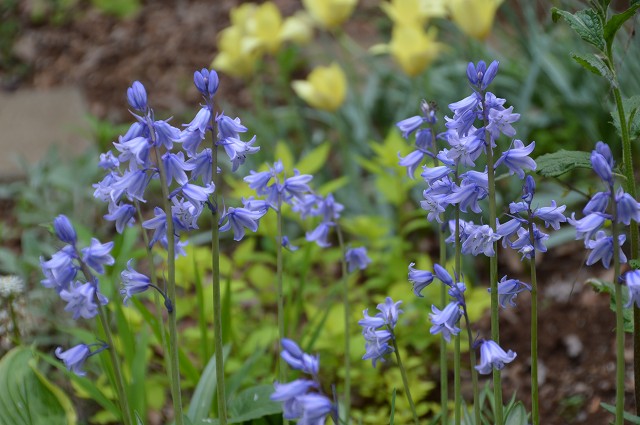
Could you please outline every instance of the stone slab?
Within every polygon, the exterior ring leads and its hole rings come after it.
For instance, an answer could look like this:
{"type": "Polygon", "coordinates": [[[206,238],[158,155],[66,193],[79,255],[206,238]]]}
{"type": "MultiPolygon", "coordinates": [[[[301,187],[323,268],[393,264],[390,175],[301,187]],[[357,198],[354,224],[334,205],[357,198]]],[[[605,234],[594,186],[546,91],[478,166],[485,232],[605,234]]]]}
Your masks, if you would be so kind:
{"type": "Polygon", "coordinates": [[[86,118],[87,111],[81,91],[74,87],[59,87],[48,90],[33,90],[29,89],[19,90],[13,93],[0,93],[0,179],[5,180],[19,179],[24,176],[24,170],[20,167],[18,159],[22,158],[31,164],[36,163],[46,155],[52,145],[56,145],[60,153],[73,155],[83,153],[90,144],[90,124],[86,118]]]}

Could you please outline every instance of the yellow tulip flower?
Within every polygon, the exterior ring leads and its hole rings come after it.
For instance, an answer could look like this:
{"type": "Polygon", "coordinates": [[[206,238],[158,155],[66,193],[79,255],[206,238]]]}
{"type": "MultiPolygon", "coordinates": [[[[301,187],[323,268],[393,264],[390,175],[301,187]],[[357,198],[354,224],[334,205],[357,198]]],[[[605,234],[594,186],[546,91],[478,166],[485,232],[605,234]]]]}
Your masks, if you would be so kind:
{"type": "Polygon", "coordinates": [[[299,14],[284,20],[277,6],[271,2],[266,2],[261,5],[254,8],[252,13],[248,15],[243,23],[246,34],[243,44],[243,49],[247,51],[260,50],[264,50],[271,54],[277,53],[284,41],[293,40],[301,44],[309,41],[312,35],[312,31],[309,23],[305,20],[304,16],[299,14]]]}
{"type": "Polygon", "coordinates": [[[236,26],[231,26],[223,30],[219,35],[219,40],[218,44],[219,52],[212,63],[212,67],[227,74],[240,77],[246,77],[253,74],[257,60],[259,59],[259,55],[257,51],[251,52],[244,51],[242,47],[243,41],[243,34],[241,29],[236,26]]]}
{"type": "Polygon", "coordinates": [[[437,34],[435,28],[425,31],[421,25],[394,25],[392,32],[392,37],[389,44],[377,45],[371,48],[372,53],[390,53],[398,64],[407,75],[411,76],[415,76],[419,74],[430,65],[440,52],[444,50],[445,45],[436,41],[437,34]]]}
{"type": "Polygon", "coordinates": [[[332,112],[337,110],[343,103],[346,97],[347,83],[346,77],[340,66],[336,63],[333,63],[329,66],[318,66],[311,72],[306,80],[292,81],[292,87],[297,95],[314,108],[332,112]]]}
{"type": "Polygon", "coordinates": [[[381,3],[381,7],[393,22],[395,25],[424,25],[428,19],[440,17],[444,17],[448,14],[445,4],[446,0],[392,0],[388,2],[381,3]]]}
{"type": "Polygon", "coordinates": [[[353,12],[356,6],[357,0],[301,0],[305,8],[314,20],[322,27],[326,29],[332,29],[337,27],[349,18],[353,12]]]}
{"type": "Polygon", "coordinates": [[[449,0],[448,7],[452,18],[456,25],[466,34],[480,40],[484,40],[490,32],[498,7],[502,4],[503,0],[449,0]]]}

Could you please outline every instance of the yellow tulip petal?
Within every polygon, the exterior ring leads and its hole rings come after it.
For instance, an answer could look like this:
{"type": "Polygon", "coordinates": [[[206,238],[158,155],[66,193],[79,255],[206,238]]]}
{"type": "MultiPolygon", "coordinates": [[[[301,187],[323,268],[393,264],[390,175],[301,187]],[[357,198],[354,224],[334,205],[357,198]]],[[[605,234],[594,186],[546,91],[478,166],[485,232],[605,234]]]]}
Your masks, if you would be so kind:
{"type": "Polygon", "coordinates": [[[453,20],[458,27],[466,34],[477,39],[482,40],[486,38],[490,32],[496,12],[503,0],[450,0],[448,6],[453,20]]]}
{"type": "Polygon", "coordinates": [[[357,3],[357,0],[303,0],[303,5],[316,22],[326,29],[332,29],[337,27],[349,18],[353,12],[357,3]]]}
{"type": "Polygon", "coordinates": [[[306,81],[296,81],[292,82],[292,86],[297,95],[310,105],[315,108],[332,112],[338,109],[344,101],[346,96],[347,83],[345,74],[337,64],[335,63],[327,67],[321,66],[316,67],[309,75],[306,81]]]}

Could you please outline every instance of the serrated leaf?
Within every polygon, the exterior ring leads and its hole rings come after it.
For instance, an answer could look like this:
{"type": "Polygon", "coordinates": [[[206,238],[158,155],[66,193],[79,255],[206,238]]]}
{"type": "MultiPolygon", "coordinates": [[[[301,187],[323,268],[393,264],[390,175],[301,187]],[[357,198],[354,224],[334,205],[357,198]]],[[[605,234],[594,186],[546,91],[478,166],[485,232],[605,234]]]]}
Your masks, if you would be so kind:
{"type": "Polygon", "coordinates": [[[570,171],[577,168],[591,168],[590,153],[581,151],[567,151],[562,149],[556,152],[542,155],[536,158],[537,167],[536,172],[541,175],[547,177],[557,177],[570,171]]]}
{"type": "Polygon", "coordinates": [[[618,14],[613,15],[606,23],[604,27],[604,38],[608,46],[612,44],[614,39],[617,32],[624,23],[634,15],[640,6],[640,2],[635,2],[637,3],[631,5],[627,10],[618,14]]]}
{"type": "Polygon", "coordinates": [[[612,87],[617,87],[617,83],[615,77],[611,71],[607,66],[604,61],[597,56],[589,53],[585,54],[581,54],[571,53],[571,56],[575,61],[586,69],[595,74],[603,77],[607,79],[612,87]]]}
{"type": "Polygon", "coordinates": [[[574,14],[557,8],[552,8],[552,17],[555,23],[561,16],[581,38],[601,51],[605,52],[605,41],[603,33],[603,26],[597,12],[592,9],[584,9],[574,14]]]}
{"type": "MultiPolygon", "coordinates": [[[[627,123],[630,138],[633,140],[640,136],[640,95],[637,95],[630,98],[623,99],[622,103],[627,123]]],[[[613,120],[613,124],[617,131],[618,135],[621,135],[620,122],[617,110],[613,110],[611,114],[613,120]]]]}

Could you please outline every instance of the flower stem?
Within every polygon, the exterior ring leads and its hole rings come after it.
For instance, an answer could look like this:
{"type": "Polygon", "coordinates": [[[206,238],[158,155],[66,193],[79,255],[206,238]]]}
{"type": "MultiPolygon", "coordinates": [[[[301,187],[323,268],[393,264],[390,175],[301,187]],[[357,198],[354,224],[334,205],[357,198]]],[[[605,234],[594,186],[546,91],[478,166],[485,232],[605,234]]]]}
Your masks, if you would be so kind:
{"type": "Polygon", "coordinates": [[[211,234],[213,302],[214,342],[217,400],[219,425],[227,425],[226,392],[225,382],[222,329],[221,292],[219,252],[220,254],[219,235],[219,221],[220,217],[219,204],[220,181],[217,170],[218,166],[218,151],[216,141],[216,135],[214,131],[214,118],[212,113],[210,129],[212,137],[212,177],[215,187],[213,194],[213,204],[211,234]]]}
{"type": "Polygon", "coordinates": [[[407,376],[406,371],[402,363],[396,340],[393,330],[389,326],[389,330],[392,335],[391,341],[392,340],[393,345],[396,358],[403,382],[404,387],[413,417],[415,425],[419,425],[419,420],[411,394],[407,376]]]}
{"type": "Polygon", "coordinates": [[[473,339],[470,322],[467,311],[466,306],[463,309],[463,313],[465,318],[469,348],[469,352],[471,368],[472,383],[474,402],[474,412],[475,424],[481,424],[480,407],[479,396],[478,377],[478,373],[475,368],[476,362],[476,354],[473,348],[473,339]]]}
{"type": "MultiPolygon", "coordinates": [[[[532,425],[539,425],[540,421],[538,394],[538,313],[537,290],[536,257],[534,249],[530,263],[531,291],[531,328],[530,332],[531,342],[531,394],[532,416],[532,425]]],[[[531,246],[535,247],[535,238],[531,210],[529,210],[529,235],[531,246]]]]}
{"type": "Polygon", "coordinates": [[[620,282],[620,244],[618,239],[617,210],[613,185],[611,185],[610,189],[612,209],[612,233],[614,274],[613,283],[615,287],[616,319],[616,404],[615,425],[623,425],[624,421],[624,394],[625,364],[624,353],[625,337],[623,307],[622,292],[622,286],[620,282]]]}
{"type": "Polygon", "coordinates": [[[340,225],[336,222],[336,228],[340,249],[342,253],[341,268],[343,284],[344,325],[345,327],[345,356],[344,361],[345,371],[344,393],[345,416],[347,425],[349,424],[351,397],[350,356],[350,317],[349,290],[346,257],[346,248],[340,225]]]}
{"type": "Polygon", "coordinates": [[[16,312],[13,303],[15,299],[14,297],[10,297],[7,301],[12,327],[12,331],[13,335],[14,343],[17,346],[21,345],[21,338],[16,312]]]}
{"type": "MultiPolygon", "coordinates": [[[[490,262],[490,286],[491,290],[490,294],[491,304],[491,339],[499,345],[499,304],[497,284],[497,241],[493,241],[493,245],[494,255],[489,258],[490,262]]],[[[485,131],[485,138],[487,157],[487,163],[489,202],[489,224],[494,234],[496,230],[496,200],[495,179],[492,136],[489,131],[485,131]]],[[[495,425],[503,425],[503,403],[502,398],[501,375],[501,371],[493,367],[493,383],[495,407],[495,425]]],[[[485,112],[484,123],[485,121],[485,129],[488,122],[486,108],[483,100],[483,109],[485,112]]]]}
{"type": "Polygon", "coordinates": [[[134,423],[128,400],[125,384],[119,357],[118,356],[106,312],[98,297],[98,291],[96,282],[88,267],[84,262],[80,260],[80,266],[83,273],[88,282],[93,282],[95,287],[94,296],[94,301],[98,308],[98,314],[101,325],[105,334],[109,354],[114,371],[115,388],[118,398],[118,402],[122,411],[122,418],[125,425],[133,425],[134,423]]]}
{"type": "Polygon", "coordinates": [[[174,307],[173,311],[168,312],[169,336],[169,358],[171,366],[170,371],[170,380],[174,411],[174,419],[176,425],[184,425],[181,396],[180,383],[180,377],[178,353],[177,322],[175,304],[176,296],[175,273],[175,234],[172,216],[171,204],[169,198],[169,190],[166,179],[166,174],[159,150],[156,146],[155,152],[157,164],[160,176],[164,212],[166,217],[167,232],[167,295],[171,303],[174,307]]]}
{"type": "MultiPolygon", "coordinates": [[[[461,380],[460,376],[461,370],[461,354],[460,337],[459,334],[455,336],[454,355],[454,419],[455,425],[460,425],[461,421],[461,406],[462,402],[461,387],[461,380]]],[[[455,271],[454,275],[456,281],[461,275],[461,252],[460,229],[460,209],[456,207],[455,212],[455,271]]]]}
{"type": "MultiPolygon", "coordinates": [[[[279,336],[278,345],[278,353],[281,349],[280,345],[283,337],[285,339],[284,306],[283,281],[283,260],[282,239],[283,235],[282,226],[282,202],[279,196],[276,214],[277,216],[277,245],[276,249],[277,257],[276,271],[277,277],[277,316],[279,336]]],[[[279,382],[285,382],[287,373],[286,364],[282,356],[278,356],[279,364],[278,370],[279,382]]]]}

